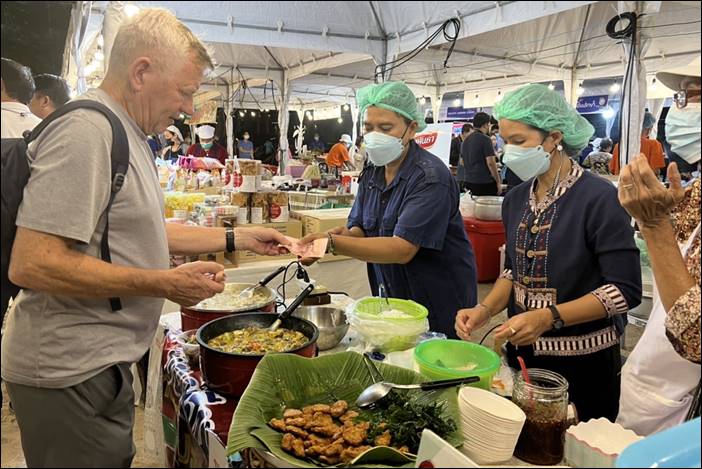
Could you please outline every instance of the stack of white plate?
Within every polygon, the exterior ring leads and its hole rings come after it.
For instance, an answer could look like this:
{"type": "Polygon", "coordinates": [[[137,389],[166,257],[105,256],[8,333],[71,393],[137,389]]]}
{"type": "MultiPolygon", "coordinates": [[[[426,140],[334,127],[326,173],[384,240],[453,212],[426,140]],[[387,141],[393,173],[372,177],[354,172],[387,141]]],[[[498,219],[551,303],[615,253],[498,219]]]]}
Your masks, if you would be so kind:
{"type": "Polygon", "coordinates": [[[512,456],[526,418],[525,413],[516,405],[504,398],[488,391],[472,387],[463,387],[459,394],[459,404],[462,420],[462,427],[464,438],[463,452],[478,463],[485,464],[497,463],[509,460],[512,456]]]}

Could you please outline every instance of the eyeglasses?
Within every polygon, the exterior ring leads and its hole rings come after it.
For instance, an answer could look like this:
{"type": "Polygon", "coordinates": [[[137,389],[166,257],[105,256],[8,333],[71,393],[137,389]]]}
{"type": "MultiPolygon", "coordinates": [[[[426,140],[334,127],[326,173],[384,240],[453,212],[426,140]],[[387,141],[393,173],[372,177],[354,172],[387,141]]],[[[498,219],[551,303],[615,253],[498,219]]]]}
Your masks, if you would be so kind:
{"type": "Polygon", "coordinates": [[[696,97],[700,97],[702,94],[702,90],[698,89],[692,89],[688,90],[682,90],[674,94],[674,100],[678,109],[681,109],[686,107],[688,103],[690,98],[696,97]]]}

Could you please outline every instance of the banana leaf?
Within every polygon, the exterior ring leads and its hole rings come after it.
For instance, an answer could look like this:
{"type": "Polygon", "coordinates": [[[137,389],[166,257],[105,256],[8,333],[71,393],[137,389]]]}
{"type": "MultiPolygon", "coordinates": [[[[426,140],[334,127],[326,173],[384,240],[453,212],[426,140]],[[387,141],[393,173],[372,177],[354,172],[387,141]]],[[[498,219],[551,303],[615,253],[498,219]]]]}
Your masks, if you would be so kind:
{"type": "MultiPolygon", "coordinates": [[[[258,366],[247,389],[241,398],[235,411],[228,437],[227,452],[229,456],[247,448],[268,451],[291,467],[323,467],[319,462],[297,458],[283,451],[281,446],[282,434],[269,427],[268,422],[273,418],[281,418],[284,408],[298,408],[317,403],[332,403],[337,400],[346,400],[351,406],[362,390],[373,383],[361,354],[353,352],[343,352],[310,359],[293,354],[272,354],[265,356],[258,366]]],[[[445,416],[454,420],[458,428],[450,435],[440,435],[457,448],[463,443],[456,388],[435,391],[407,393],[408,398],[419,403],[445,403],[445,416]]],[[[377,465],[397,467],[402,466],[412,467],[412,459],[391,448],[379,447],[368,451],[355,460],[353,464],[365,467],[377,465]]],[[[378,367],[385,380],[399,384],[423,383],[427,379],[411,370],[378,363],[378,367]]]]}

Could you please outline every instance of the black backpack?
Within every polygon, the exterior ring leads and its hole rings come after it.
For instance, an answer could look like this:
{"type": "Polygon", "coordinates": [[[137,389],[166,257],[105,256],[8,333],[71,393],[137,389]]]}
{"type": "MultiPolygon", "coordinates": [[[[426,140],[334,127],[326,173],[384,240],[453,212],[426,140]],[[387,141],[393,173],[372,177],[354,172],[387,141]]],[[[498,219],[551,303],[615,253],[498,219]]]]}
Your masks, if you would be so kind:
{"type": "MultiPolygon", "coordinates": [[[[103,104],[89,100],[80,100],[68,103],[57,110],[44,120],[32,131],[25,132],[23,138],[2,139],[1,144],[2,153],[1,158],[1,250],[2,272],[0,319],[4,317],[10,298],[16,296],[22,288],[10,282],[8,273],[11,253],[16,233],[16,219],[23,196],[24,189],[29,179],[31,172],[26,152],[29,143],[36,139],[47,126],[56,119],[76,109],[91,109],[102,113],[110,122],[112,129],[111,164],[111,194],[105,211],[107,221],[101,242],[101,259],[106,262],[111,262],[111,258],[108,239],[109,227],[108,213],[116,195],[122,187],[129,165],[129,146],[127,136],[122,124],[115,114],[103,104]]],[[[110,298],[110,304],[113,311],[122,309],[120,298],[110,298]]]]}

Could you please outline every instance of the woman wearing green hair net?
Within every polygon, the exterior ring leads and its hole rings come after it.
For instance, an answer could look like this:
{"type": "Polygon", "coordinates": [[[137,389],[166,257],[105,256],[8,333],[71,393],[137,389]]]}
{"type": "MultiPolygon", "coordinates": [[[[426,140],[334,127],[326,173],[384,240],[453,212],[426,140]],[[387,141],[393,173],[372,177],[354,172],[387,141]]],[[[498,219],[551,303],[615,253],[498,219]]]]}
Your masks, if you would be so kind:
{"type": "Polygon", "coordinates": [[[346,226],[336,228],[327,233],[314,234],[303,239],[303,243],[327,236],[330,252],[356,258],[367,262],[372,293],[378,296],[380,285],[384,286],[388,296],[416,301],[429,309],[429,329],[455,337],[454,321],[457,309],[475,306],[477,297],[476,273],[472,249],[466,235],[459,209],[459,188],[445,163],[416,144],[413,135],[427,125],[417,107],[416,97],[403,82],[389,82],[362,88],[357,93],[368,159],[373,164],[365,169],[359,179],[359,190],[346,226]]]}
{"type": "Polygon", "coordinates": [[[505,144],[503,162],[525,182],[510,191],[503,202],[503,220],[506,236],[506,255],[505,270],[481,305],[475,308],[460,311],[455,322],[458,335],[465,339],[492,316],[507,307],[509,319],[496,330],[496,339],[506,340],[509,364],[518,369],[517,357],[521,356],[529,368],[543,368],[560,374],[568,380],[570,398],[575,404],[581,421],[602,417],[615,421],[618,410],[621,361],[619,341],[626,322],[626,312],[641,302],[641,276],[639,258],[630,218],[618,202],[617,191],[610,182],[581,168],[573,159],[587,144],[595,129],[571,107],[559,93],[541,85],[528,85],[507,94],[494,110],[505,144]]]}

